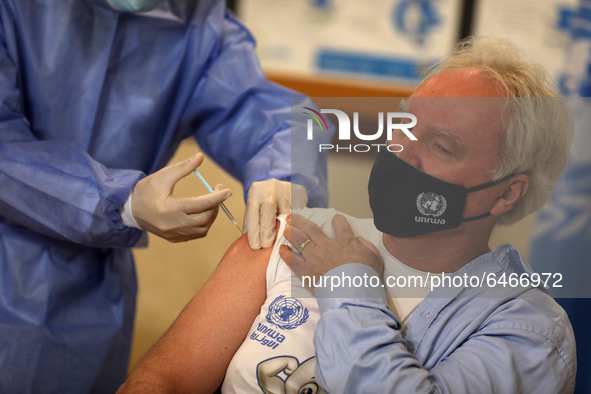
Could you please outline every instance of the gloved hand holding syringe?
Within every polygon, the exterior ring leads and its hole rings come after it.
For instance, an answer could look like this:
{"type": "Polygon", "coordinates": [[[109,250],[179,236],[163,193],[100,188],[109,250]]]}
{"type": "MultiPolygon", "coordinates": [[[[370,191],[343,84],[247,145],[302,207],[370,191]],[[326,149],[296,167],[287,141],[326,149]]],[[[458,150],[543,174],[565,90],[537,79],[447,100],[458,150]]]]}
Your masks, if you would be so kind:
{"type": "Polygon", "coordinates": [[[204,237],[217,216],[219,205],[232,195],[231,189],[223,189],[197,196],[183,197],[173,196],[174,188],[178,182],[202,164],[204,157],[203,153],[198,153],[183,161],[166,167],[154,173],[147,176],[136,183],[129,198],[131,214],[137,223],[136,227],[172,242],[182,242],[204,237]]]}
{"type": "MultiPolygon", "coordinates": [[[[164,168],[142,179],[135,185],[129,198],[130,214],[137,223],[137,228],[150,232],[171,242],[181,242],[204,237],[215,219],[219,206],[243,235],[243,231],[223,202],[233,194],[230,189],[213,190],[199,172],[194,170],[202,164],[204,157],[203,153],[198,153],[185,160],[164,168]],[[188,197],[174,197],[173,192],[176,183],[194,171],[210,193],[204,195],[188,197]]],[[[277,214],[290,213],[292,206],[296,209],[306,207],[307,193],[303,186],[276,179],[268,179],[261,181],[253,182],[249,189],[245,212],[245,226],[244,231],[248,233],[248,240],[252,249],[266,248],[272,246],[275,238],[275,223],[277,214]]]]}
{"type": "MultiPolygon", "coordinates": [[[[242,235],[243,232],[233,216],[223,202],[219,204],[219,205],[222,210],[226,215],[238,229],[242,235]]],[[[214,193],[214,191],[211,187],[199,172],[196,168],[193,171],[198,177],[203,184],[208,190],[210,193],[214,193]]]]}

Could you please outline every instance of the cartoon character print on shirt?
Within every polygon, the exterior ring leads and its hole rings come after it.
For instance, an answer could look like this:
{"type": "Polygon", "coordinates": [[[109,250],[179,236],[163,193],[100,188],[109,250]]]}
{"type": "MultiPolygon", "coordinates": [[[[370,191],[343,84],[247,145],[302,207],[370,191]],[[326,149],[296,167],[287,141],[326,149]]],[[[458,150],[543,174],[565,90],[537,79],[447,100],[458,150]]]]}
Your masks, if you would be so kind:
{"type": "MultiPolygon", "coordinates": [[[[264,393],[283,394],[291,393],[296,394],[311,394],[323,392],[314,381],[315,358],[311,357],[300,364],[296,357],[284,355],[264,360],[257,365],[256,373],[259,386],[264,393]]],[[[257,329],[259,335],[263,334],[276,341],[271,348],[275,349],[286,339],[280,332],[284,330],[293,330],[307,322],[309,318],[309,310],[296,298],[279,295],[271,302],[268,308],[268,312],[265,319],[270,328],[260,323],[257,329]]]]}
{"type": "Polygon", "coordinates": [[[257,377],[259,386],[264,394],[317,394],[326,393],[315,381],[314,373],[315,367],[315,357],[311,357],[300,364],[297,358],[290,356],[278,356],[263,361],[257,365],[257,377]]]}

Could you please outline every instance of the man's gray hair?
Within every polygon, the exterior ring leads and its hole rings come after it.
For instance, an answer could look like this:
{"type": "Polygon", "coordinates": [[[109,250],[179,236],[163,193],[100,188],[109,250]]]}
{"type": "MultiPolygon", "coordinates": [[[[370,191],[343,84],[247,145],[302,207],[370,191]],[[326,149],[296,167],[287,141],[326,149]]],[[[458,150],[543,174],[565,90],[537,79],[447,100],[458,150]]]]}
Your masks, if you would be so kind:
{"type": "Polygon", "coordinates": [[[459,68],[474,67],[482,70],[498,84],[500,89],[510,101],[509,105],[510,113],[504,142],[502,146],[499,166],[493,175],[495,180],[513,173],[523,173],[529,176],[530,182],[529,189],[523,199],[517,203],[515,207],[501,217],[499,224],[511,224],[542,207],[547,200],[557,180],[567,163],[573,134],[573,124],[572,115],[564,100],[560,97],[544,68],[526,58],[518,47],[508,41],[494,38],[473,36],[461,41],[453,52],[428,71],[427,78],[443,71],[459,68]]]}

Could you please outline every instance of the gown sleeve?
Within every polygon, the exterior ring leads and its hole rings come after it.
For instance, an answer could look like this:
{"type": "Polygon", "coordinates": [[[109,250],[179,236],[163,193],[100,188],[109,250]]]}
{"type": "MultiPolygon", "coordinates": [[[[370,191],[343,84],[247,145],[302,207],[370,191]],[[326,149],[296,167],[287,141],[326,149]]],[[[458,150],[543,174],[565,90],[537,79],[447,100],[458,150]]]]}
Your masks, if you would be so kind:
{"type": "MultiPolygon", "coordinates": [[[[297,108],[313,106],[309,98],[271,82],[264,76],[254,50],[254,40],[246,28],[239,23],[230,12],[226,11],[221,29],[218,48],[195,91],[189,111],[193,120],[194,135],[201,148],[230,173],[245,184],[245,196],[252,182],[275,178],[301,184],[307,188],[310,206],[326,206],[328,199],[326,180],[326,154],[314,149],[299,149],[292,158],[292,131],[295,127],[292,115],[292,107],[297,108]],[[291,164],[297,155],[297,166],[291,164]]],[[[330,143],[331,133],[318,134],[315,143],[330,143]]],[[[304,125],[298,125],[298,131],[304,131],[304,125]]]]}
{"type": "Polygon", "coordinates": [[[8,221],[55,239],[63,240],[94,247],[125,247],[134,245],[141,235],[141,231],[124,226],[120,220],[119,210],[138,180],[145,176],[142,172],[133,170],[117,170],[107,168],[95,160],[78,144],[65,140],[39,140],[24,112],[24,99],[19,86],[20,76],[17,66],[6,50],[4,40],[0,37],[0,216],[8,221]]]}

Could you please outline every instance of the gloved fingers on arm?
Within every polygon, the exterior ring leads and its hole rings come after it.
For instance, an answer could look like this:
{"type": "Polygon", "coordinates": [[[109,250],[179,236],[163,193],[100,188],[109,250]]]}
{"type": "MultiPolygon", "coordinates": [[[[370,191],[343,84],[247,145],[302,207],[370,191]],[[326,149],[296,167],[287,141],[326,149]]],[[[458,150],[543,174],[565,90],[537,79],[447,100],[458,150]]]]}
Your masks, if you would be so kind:
{"type": "Polygon", "coordinates": [[[259,233],[260,243],[262,248],[268,248],[272,246],[275,238],[275,222],[278,212],[277,199],[273,198],[270,198],[263,201],[260,207],[260,220],[259,227],[260,231],[259,233]]]}
{"type": "Polygon", "coordinates": [[[252,250],[257,250],[261,248],[260,235],[260,224],[259,220],[260,214],[260,203],[250,198],[247,201],[245,212],[244,229],[247,233],[248,238],[248,242],[252,250]]]}
{"type": "Polygon", "coordinates": [[[292,206],[292,201],[296,203],[296,208],[301,208],[305,206],[307,202],[307,193],[305,188],[300,185],[295,185],[288,182],[275,179],[269,179],[269,180],[253,183],[249,189],[245,218],[245,228],[248,234],[249,243],[252,249],[266,248],[271,246],[274,238],[275,218],[277,214],[290,213],[292,206]]]}
{"type": "Polygon", "coordinates": [[[308,200],[307,190],[304,186],[297,184],[286,182],[290,188],[288,191],[291,197],[288,205],[280,208],[280,213],[289,213],[293,209],[301,209],[307,206],[308,200]]]}
{"type": "MultiPolygon", "coordinates": [[[[253,250],[270,247],[273,243],[275,232],[275,223],[278,210],[278,192],[275,185],[278,180],[272,179],[267,181],[257,182],[252,185],[249,191],[245,215],[245,226],[248,236],[249,244],[253,250]]],[[[281,196],[285,201],[287,196],[281,196]]]]}

